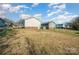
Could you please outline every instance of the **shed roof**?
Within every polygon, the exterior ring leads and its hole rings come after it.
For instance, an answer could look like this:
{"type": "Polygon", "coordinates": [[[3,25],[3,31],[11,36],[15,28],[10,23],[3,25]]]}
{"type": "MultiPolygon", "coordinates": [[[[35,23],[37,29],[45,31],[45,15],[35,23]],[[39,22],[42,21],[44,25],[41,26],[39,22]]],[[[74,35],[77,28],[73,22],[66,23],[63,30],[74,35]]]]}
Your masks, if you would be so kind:
{"type": "Polygon", "coordinates": [[[38,18],[32,17],[27,18],[22,20],[28,20],[33,18],[41,22],[38,18]]]}
{"type": "Polygon", "coordinates": [[[46,24],[52,22],[55,24],[56,24],[56,23],[52,21],[47,21],[49,22],[44,22],[41,24],[46,24]]]}

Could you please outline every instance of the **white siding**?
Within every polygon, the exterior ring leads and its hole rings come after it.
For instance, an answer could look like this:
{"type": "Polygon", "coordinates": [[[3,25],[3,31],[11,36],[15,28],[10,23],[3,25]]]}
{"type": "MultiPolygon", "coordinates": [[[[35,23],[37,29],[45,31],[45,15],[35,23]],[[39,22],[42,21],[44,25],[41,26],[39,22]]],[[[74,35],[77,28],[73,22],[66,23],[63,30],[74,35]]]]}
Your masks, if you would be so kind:
{"type": "Polygon", "coordinates": [[[49,28],[52,29],[56,27],[55,23],[53,22],[49,22],[49,28]]]}
{"type": "Polygon", "coordinates": [[[41,24],[42,23],[38,20],[34,18],[28,18],[30,19],[26,19],[25,22],[25,27],[35,27],[40,28],[41,24]]]}

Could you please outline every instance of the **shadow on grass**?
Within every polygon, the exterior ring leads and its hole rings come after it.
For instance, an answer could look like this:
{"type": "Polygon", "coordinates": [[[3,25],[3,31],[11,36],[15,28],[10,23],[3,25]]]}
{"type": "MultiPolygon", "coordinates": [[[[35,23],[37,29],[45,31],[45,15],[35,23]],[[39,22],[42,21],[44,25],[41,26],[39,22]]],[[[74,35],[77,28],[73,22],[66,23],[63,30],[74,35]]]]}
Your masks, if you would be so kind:
{"type": "Polygon", "coordinates": [[[16,33],[17,32],[11,29],[4,29],[4,30],[0,32],[0,56],[2,54],[3,55],[5,50],[10,46],[7,42],[7,44],[5,43],[11,38],[15,36],[16,33]]]}
{"type": "Polygon", "coordinates": [[[4,51],[10,46],[6,44],[7,45],[1,45],[0,48],[0,55],[4,53],[4,51]]]}
{"type": "Polygon", "coordinates": [[[28,38],[26,38],[26,41],[28,45],[28,53],[31,55],[35,55],[36,53],[35,49],[35,45],[34,45],[33,41],[32,41],[28,38]]]}
{"type": "Polygon", "coordinates": [[[42,47],[40,50],[39,46],[37,50],[36,48],[38,47],[34,44],[34,41],[28,38],[26,38],[26,41],[28,45],[28,54],[31,55],[47,55],[48,53],[45,48],[46,47],[42,47]],[[39,52],[38,53],[38,51],[39,51],[39,52]]]}
{"type": "Polygon", "coordinates": [[[77,32],[75,33],[79,35],[79,32],[77,32]]]}

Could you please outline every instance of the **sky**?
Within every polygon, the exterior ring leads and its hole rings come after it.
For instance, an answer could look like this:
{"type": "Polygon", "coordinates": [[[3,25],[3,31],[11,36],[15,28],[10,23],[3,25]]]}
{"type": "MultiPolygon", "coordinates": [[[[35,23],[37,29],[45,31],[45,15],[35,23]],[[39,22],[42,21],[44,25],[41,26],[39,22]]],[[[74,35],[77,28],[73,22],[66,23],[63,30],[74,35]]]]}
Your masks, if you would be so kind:
{"type": "Polygon", "coordinates": [[[34,17],[38,18],[41,22],[53,21],[58,24],[63,23],[64,23],[68,22],[72,20],[72,18],[79,16],[79,4],[77,3],[18,3],[4,4],[1,3],[0,6],[0,18],[6,18],[10,19],[14,21],[19,21],[21,19],[25,19],[29,17],[34,17]]]}

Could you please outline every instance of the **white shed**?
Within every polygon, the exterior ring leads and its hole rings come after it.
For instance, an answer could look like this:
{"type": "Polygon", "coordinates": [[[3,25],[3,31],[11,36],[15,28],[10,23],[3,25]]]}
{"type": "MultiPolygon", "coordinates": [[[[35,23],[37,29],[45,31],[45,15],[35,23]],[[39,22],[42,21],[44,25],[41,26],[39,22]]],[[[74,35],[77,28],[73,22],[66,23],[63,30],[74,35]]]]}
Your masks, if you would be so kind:
{"type": "Polygon", "coordinates": [[[51,21],[49,23],[49,29],[57,28],[56,27],[56,26],[55,22],[51,21]]]}
{"type": "Polygon", "coordinates": [[[50,22],[46,22],[41,24],[41,27],[44,29],[52,29],[56,28],[56,26],[55,22],[51,21],[50,22]]]}
{"type": "Polygon", "coordinates": [[[36,28],[40,29],[41,25],[41,23],[37,18],[33,17],[28,17],[30,18],[25,19],[24,18],[23,27],[28,28],[36,28]]]}

